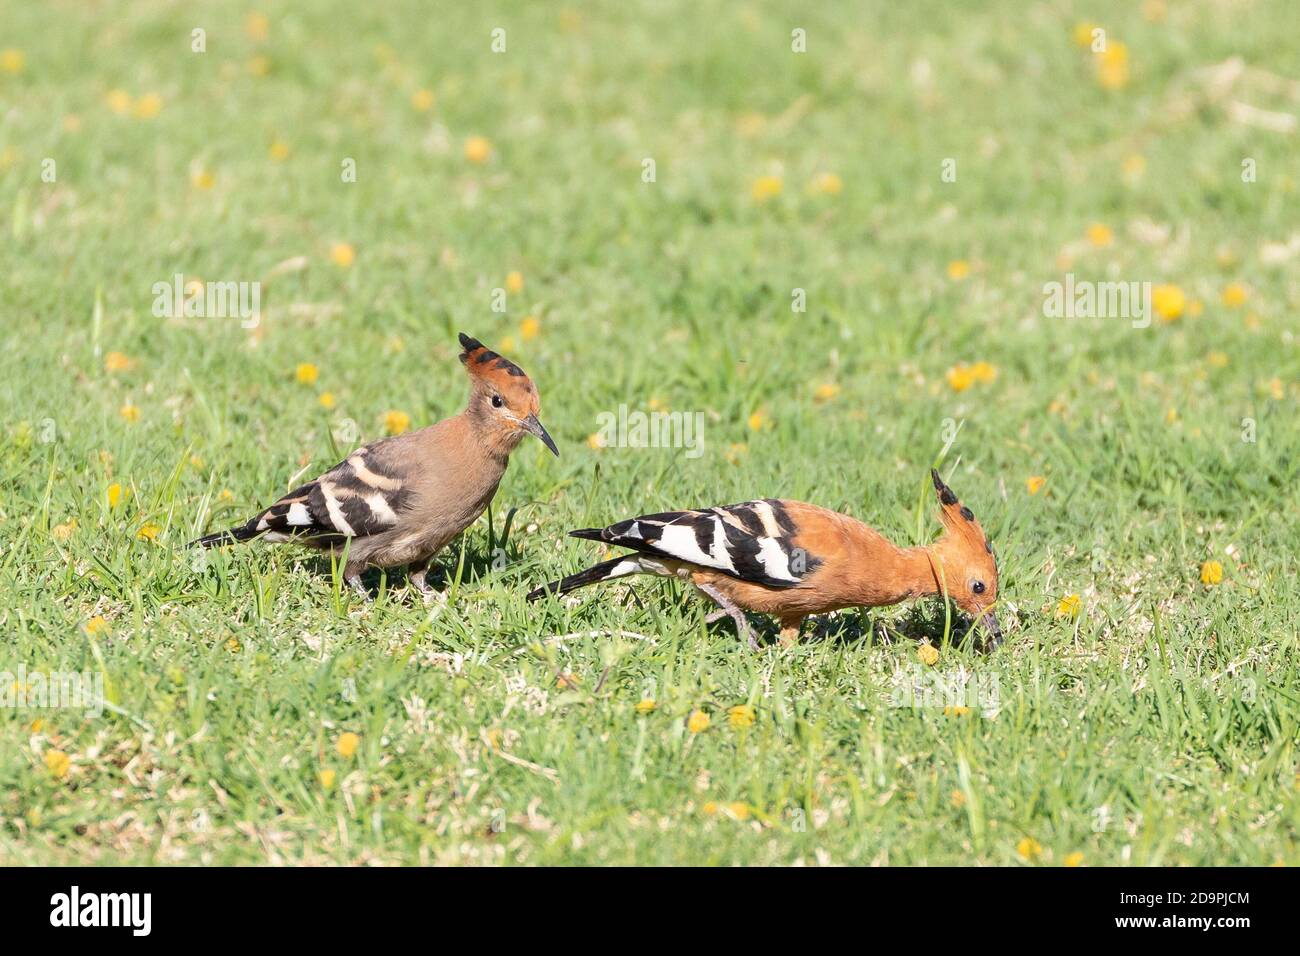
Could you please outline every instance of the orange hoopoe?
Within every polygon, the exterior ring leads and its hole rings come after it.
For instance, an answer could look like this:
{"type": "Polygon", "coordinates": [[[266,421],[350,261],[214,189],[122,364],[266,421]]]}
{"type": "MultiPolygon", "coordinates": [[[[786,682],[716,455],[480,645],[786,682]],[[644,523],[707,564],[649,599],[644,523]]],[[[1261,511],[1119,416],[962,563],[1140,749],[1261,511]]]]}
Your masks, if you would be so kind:
{"type": "Polygon", "coordinates": [[[993,608],[998,594],[998,570],[991,544],[973,514],[932,469],[944,534],[932,545],[900,548],[857,519],[809,504],[789,500],[767,499],[720,507],[646,515],[598,529],[577,529],[569,534],[633,550],[530,592],[528,600],[627,575],[645,573],[687,579],[721,608],[710,619],[727,613],[755,650],[758,646],[743,611],[771,614],[779,620],[782,645],[797,639],[804,617],[849,607],[890,605],[906,599],[946,593],[955,605],[981,621],[989,634],[984,646],[990,650],[1002,640],[993,608]]]}
{"type": "Polygon", "coordinates": [[[558,457],[557,447],[538,419],[539,399],[535,385],[520,367],[461,332],[459,339],[471,386],[468,404],[460,414],[418,430],[378,440],[359,448],[320,477],[292,491],[242,525],[200,538],[192,544],[211,547],[260,537],[269,542],[294,542],[342,556],[346,547],[345,581],[366,596],[360,577],[364,568],[410,565],[409,580],[427,596],[432,590],[426,578],[431,558],[482,514],[494,495],[506,469],[510,454],[527,433],[536,436],[558,457]]]}

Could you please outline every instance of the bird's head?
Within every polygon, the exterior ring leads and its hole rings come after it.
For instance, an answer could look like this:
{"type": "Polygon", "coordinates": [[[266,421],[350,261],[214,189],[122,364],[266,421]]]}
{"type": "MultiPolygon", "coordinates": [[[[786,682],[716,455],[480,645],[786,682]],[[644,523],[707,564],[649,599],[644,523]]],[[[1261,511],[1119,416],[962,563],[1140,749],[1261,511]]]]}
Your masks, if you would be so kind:
{"type": "Polygon", "coordinates": [[[1001,642],[1001,630],[993,610],[998,594],[998,569],[991,543],[971,510],[960,502],[956,495],[942,480],[937,471],[932,469],[932,479],[940,507],[940,518],[945,529],[944,533],[931,549],[937,583],[955,605],[981,622],[987,631],[986,648],[991,649],[1001,642]]]}
{"type": "Polygon", "coordinates": [[[538,418],[540,403],[536,386],[520,367],[464,333],[460,333],[459,340],[463,350],[459,357],[471,379],[470,413],[489,438],[509,451],[513,449],[526,433],[534,435],[558,457],[558,449],[538,418]]]}

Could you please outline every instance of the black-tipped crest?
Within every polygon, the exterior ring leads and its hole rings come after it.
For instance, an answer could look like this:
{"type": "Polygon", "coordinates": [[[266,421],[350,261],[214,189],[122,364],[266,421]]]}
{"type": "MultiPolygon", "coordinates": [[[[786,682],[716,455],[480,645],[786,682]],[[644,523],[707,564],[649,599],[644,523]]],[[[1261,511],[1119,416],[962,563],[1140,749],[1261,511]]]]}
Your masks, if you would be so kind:
{"type": "Polygon", "coordinates": [[[460,361],[466,365],[471,374],[483,374],[485,370],[493,369],[501,371],[515,377],[527,377],[519,366],[483,345],[479,340],[462,332],[458,335],[460,344],[464,350],[459,357],[460,361]]]}
{"type": "Polygon", "coordinates": [[[945,505],[952,505],[957,503],[958,499],[954,492],[943,482],[937,470],[932,468],[932,478],[935,489],[939,496],[940,502],[945,505]]]}

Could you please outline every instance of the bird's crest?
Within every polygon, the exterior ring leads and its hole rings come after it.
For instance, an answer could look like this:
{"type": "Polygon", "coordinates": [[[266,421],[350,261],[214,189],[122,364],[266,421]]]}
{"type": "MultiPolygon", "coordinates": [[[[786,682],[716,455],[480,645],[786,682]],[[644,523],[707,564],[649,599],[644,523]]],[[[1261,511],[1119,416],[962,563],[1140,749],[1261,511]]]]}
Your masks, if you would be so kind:
{"type": "Polygon", "coordinates": [[[962,504],[951,488],[944,483],[937,470],[932,469],[932,479],[940,507],[940,519],[944,526],[949,537],[962,541],[972,553],[984,552],[992,558],[993,552],[990,542],[971,509],[962,504]]]}
{"type": "Polygon", "coordinates": [[[519,366],[483,345],[480,341],[462,332],[458,337],[463,350],[459,357],[472,378],[481,379],[506,387],[512,384],[511,380],[528,380],[527,375],[519,366]]]}

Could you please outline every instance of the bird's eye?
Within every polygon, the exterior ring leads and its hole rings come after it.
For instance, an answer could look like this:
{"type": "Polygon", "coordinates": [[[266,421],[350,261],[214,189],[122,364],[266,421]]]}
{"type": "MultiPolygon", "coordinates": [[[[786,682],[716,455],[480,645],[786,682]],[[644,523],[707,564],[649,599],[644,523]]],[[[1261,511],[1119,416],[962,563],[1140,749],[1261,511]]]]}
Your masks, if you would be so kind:
{"type": "Polygon", "coordinates": [[[504,403],[502,397],[499,395],[493,395],[491,400],[494,408],[498,408],[502,407],[504,403]]]}
{"type": "Polygon", "coordinates": [[[971,588],[974,594],[983,594],[986,589],[984,582],[976,580],[972,583],[971,588]]]}

